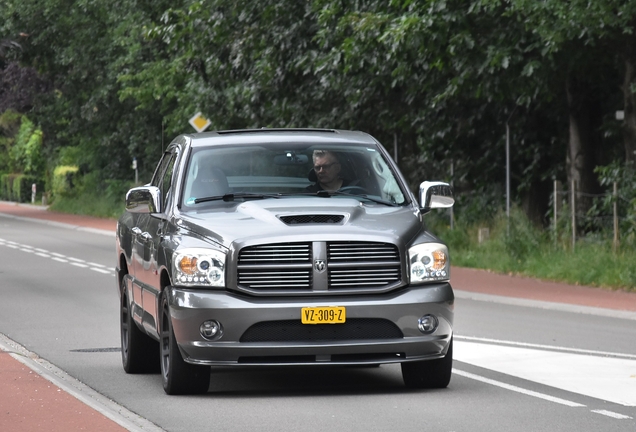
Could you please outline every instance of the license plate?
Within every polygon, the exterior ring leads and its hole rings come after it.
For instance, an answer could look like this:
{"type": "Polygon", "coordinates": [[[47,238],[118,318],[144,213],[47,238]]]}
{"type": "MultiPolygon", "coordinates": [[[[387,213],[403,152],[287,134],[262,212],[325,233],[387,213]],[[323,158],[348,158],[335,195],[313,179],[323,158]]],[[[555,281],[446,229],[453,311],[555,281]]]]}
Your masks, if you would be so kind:
{"type": "Polygon", "coordinates": [[[346,318],[346,312],[344,307],[328,306],[330,307],[306,307],[301,309],[301,320],[303,324],[335,324],[344,323],[346,318]]]}

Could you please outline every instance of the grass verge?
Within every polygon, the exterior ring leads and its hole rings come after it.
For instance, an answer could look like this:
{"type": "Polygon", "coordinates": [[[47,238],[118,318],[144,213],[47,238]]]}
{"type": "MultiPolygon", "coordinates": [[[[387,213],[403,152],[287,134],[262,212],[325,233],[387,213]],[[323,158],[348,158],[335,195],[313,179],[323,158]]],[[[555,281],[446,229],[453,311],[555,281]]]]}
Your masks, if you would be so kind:
{"type": "Polygon", "coordinates": [[[549,230],[533,226],[521,212],[513,211],[510,218],[500,216],[493,222],[466,226],[457,223],[453,230],[437,216],[432,218],[431,228],[449,246],[452,264],[456,266],[485,269],[505,274],[515,274],[578,285],[592,286],[629,291],[636,291],[636,250],[633,244],[623,244],[615,251],[612,246],[611,234],[590,236],[580,239],[573,249],[568,239],[554,239],[549,230]],[[478,232],[480,227],[488,228],[489,234],[488,238],[480,243],[478,232]]]}

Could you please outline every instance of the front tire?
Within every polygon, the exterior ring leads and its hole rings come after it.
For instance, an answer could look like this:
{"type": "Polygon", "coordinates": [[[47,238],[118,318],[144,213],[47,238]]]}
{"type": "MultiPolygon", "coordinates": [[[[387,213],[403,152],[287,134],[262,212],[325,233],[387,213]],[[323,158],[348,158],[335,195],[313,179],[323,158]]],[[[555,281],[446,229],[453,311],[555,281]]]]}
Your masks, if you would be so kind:
{"type": "Polygon", "coordinates": [[[159,362],[157,361],[158,343],[140,330],[137,326],[132,316],[132,311],[130,310],[127,291],[124,284],[123,276],[120,282],[121,295],[120,298],[120,323],[121,345],[122,364],[125,371],[130,374],[147,373],[155,373],[159,372],[159,362]]]}
{"type": "Polygon", "coordinates": [[[176,341],[169,312],[167,299],[162,295],[162,305],[161,348],[161,370],[163,387],[165,392],[170,395],[197,394],[207,393],[210,382],[210,367],[194,365],[185,362],[182,357],[176,341]]]}
{"type": "Polygon", "coordinates": [[[402,363],[401,367],[404,382],[407,388],[427,389],[445,388],[449,385],[452,371],[453,345],[453,340],[451,337],[447,353],[443,358],[434,360],[428,360],[402,363]]]}

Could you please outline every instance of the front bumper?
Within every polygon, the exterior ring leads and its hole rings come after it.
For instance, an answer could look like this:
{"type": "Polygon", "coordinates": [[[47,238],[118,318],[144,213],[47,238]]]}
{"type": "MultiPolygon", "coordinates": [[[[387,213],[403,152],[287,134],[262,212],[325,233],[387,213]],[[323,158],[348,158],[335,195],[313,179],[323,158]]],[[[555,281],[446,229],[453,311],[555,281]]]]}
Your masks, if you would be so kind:
{"type": "MultiPolygon", "coordinates": [[[[392,363],[441,358],[446,354],[452,335],[454,295],[449,282],[405,288],[398,292],[376,296],[334,296],[326,298],[258,298],[232,294],[225,291],[199,290],[168,287],[169,311],[176,339],[185,362],[204,365],[262,365],[365,364],[392,363]],[[379,338],[335,338],[327,337],[310,340],[284,339],[285,327],[277,328],[279,323],[291,323],[297,328],[307,326],[300,324],[302,307],[345,306],[347,322],[364,322],[368,319],[393,323],[401,333],[401,337],[379,338]],[[251,326],[263,326],[278,333],[277,341],[240,341],[251,326]],[[205,320],[215,320],[221,323],[223,331],[218,339],[210,341],[202,337],[199,328],[205,320]],[[433,314],[439,319],[439,327],[431,334],[424,334],[418,330],[418,319],[427,314],[433,314]]],[[[330,335],[338,334],[340,324],[322,324],[330,335]]],[[[314,325],[310,325],[308,331],[319,330],[314,325]]]]}

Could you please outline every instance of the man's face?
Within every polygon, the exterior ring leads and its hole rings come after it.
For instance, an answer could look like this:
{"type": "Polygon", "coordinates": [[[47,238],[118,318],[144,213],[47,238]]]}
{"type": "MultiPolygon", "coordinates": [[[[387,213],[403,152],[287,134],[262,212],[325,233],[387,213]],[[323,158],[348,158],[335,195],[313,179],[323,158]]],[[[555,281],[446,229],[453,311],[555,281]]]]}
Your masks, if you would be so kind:
{"type": "Polygon", "coordinates": [[[323,156],[316,156],[314,164],[314,170],[318,179],[321,184],[328,184],[336,180],[341,169],[341,166],[331,154],[327,154],[323,156]]]}

